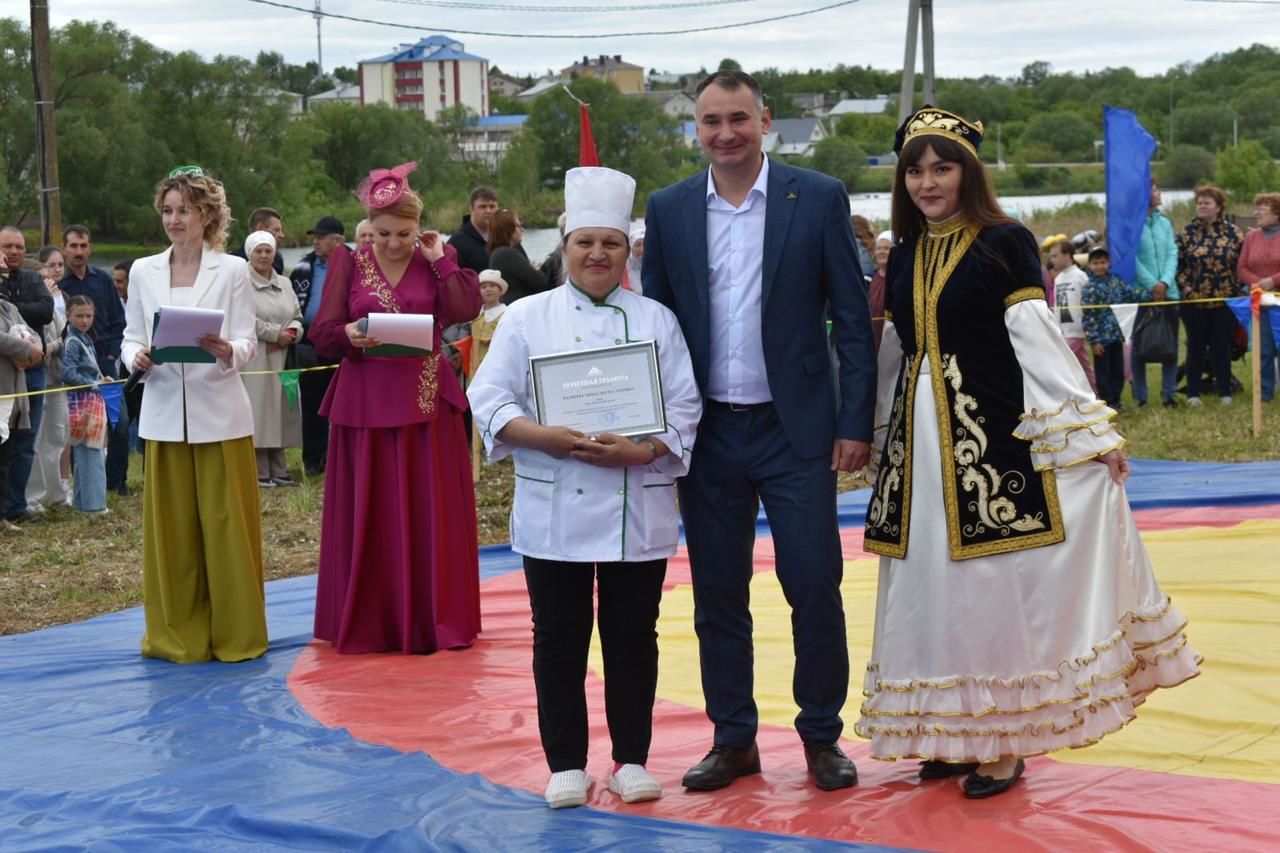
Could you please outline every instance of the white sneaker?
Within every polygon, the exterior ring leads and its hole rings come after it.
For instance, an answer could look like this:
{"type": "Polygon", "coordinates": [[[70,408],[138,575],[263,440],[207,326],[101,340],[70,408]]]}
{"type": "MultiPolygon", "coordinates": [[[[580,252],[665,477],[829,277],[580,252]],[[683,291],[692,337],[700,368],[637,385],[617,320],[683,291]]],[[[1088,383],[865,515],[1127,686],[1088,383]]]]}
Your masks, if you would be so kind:
{"type": "Polygon", "coordinates": [[[624,803],[644,802],[659,799],[662,795],[661,785],[650,776],[642,765],[634,764],[625,764],[610,776],[608,782],[608,789],[619,796],[624,803]]]}
{"type": "Polygon", "coordinates": [[[1220,401],[1221,405],[1225,406],[1229,406],[1233,404],[1233,399],[1231,395],[1220,396],[1220,401]]]}
{"type": "Polygon", "coordinates": [[[1188,397],[1187,402],[1188,407],[1200,407],[1202,404],[1200,397],[1188,397]]]}
{"type": "Polygon", "coordinates": [[[553,773],[546,788],[544,796],[549,807],[553,809],[581,806],[585,804],[592,782],[591,777],[583,770],[572,770],[553,773]]]}

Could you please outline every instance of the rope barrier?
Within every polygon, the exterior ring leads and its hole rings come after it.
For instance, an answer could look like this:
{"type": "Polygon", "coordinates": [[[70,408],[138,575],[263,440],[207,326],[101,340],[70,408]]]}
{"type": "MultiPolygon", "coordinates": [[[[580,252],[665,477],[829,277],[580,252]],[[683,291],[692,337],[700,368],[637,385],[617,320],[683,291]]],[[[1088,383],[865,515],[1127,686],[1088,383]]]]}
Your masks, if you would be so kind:
{"type": "MultiPolygon", "coordinates": [[[[104,379],[97,383],[72,386],[62,386],[35,391],[0,395],[0,401],[35,397],[58,393],[96,388],[106,385],[122,384],[128,380],[121,379],[104,379]]],[[[337,369],[338,365],[322,365],[313,367],[273,370],[240,371],[239,376],[253,376],[274,375],[288,373],[302,373],[337,369]]]]}

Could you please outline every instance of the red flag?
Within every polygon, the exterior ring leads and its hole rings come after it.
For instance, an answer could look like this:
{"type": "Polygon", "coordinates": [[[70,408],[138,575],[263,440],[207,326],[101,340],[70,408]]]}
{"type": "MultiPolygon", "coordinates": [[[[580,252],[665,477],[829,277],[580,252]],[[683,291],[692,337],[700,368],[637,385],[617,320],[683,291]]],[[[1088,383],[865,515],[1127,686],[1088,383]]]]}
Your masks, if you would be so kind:
{"type": "Polygon", "coordinates": [[[600,161],[598,156],[592,131],[588,109],[585,104],[580,104],[580,141],[579,166],[600,166],[600,161]]]}
{"type": "Polygon", "coordinates": [[[469,378],[472,374],[471,367],[471,362],[473,338],[469,336],[468,337],[456,340],[450,343],[459,352],[461,359],[462,375],[469,378]]]}

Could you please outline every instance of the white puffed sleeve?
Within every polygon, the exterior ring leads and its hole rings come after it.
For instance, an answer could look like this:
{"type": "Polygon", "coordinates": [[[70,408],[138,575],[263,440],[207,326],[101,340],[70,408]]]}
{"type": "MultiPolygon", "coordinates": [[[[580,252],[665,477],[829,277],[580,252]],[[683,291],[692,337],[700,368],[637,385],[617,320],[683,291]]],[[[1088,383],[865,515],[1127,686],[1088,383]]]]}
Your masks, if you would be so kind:
{"type": "Polygon", "coordinates": [[[466,392],[472,411],[474,422],[484,443],[489,461],[498,461],[510,455],[515,448],[501,441],[497,436],[509,422],[520,417],[537,420],[526,408],[532,399],[529,387],[529,351],[523,330],[524,312],[517,303],[506,312],[496,329],[489,350],[466,392]]]}
{"type": "Polygon", "coordinates": [[[900,373],[904,369],[902,344],[892,320],[886,319],[883,327],[880,346],[877,356],[877,389],[872,446],[866,471],[869,477],[874,477],[878,470],[881,454],[888,431],[900,373]]]}
{"type": "Polygon", "coordinates": [[[1013,436],[1030,442],[1035,470],[1061,468],[1090,460],[1124,445],[1125,440],[1114,428],[1115,410],[1096,398],[1074,354],[1070,350],[1044,300],[1034,299],[1016,303],[1005,311],[1005,322],[1015,354],[1023,374],[1023,386],[1026,409],[1013,436]]]}

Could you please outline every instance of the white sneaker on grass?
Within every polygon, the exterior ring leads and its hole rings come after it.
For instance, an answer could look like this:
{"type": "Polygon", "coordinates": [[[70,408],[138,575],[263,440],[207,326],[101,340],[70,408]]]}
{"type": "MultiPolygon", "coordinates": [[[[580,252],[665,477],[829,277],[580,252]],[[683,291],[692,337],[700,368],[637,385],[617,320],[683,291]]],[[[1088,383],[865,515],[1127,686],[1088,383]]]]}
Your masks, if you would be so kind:
{"type": "Polygon", "coordinates": [[[1220,397],[1220,404],[1224,406],[1228,406],[1232,405],[1233,401],[1233,397],[1229,395],[1225,395],[1220,397]]]}
{"type": "Polygon", "coordinates": [[[583,770],[572,770],[553,773],[546,788],[544,796],[549,807],[553,809],[581,806],[585,804],[592,782],[591,777],[583,770]]]}
{"type": "Polygon", "coordinates": [[[661,785],[650,776],[641,764],[625,764],[610,776],[608,782],[608,789],[619,796],[624,803],[644,802],[659,799],[662,795],[661,785]]]}
{"type": "Polygon", "coordinates": [[[1202,405],[1202,400],[1198,397],[1187,397],[1187,405],[1190,407],[1198,407],[1202,405]]]}

